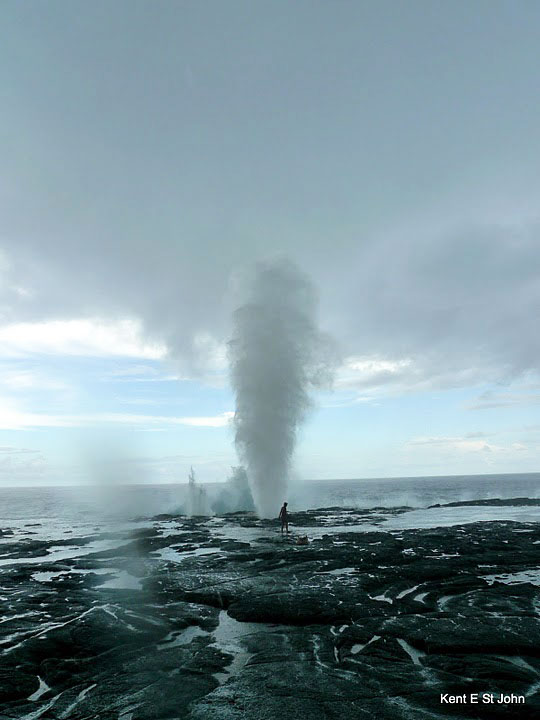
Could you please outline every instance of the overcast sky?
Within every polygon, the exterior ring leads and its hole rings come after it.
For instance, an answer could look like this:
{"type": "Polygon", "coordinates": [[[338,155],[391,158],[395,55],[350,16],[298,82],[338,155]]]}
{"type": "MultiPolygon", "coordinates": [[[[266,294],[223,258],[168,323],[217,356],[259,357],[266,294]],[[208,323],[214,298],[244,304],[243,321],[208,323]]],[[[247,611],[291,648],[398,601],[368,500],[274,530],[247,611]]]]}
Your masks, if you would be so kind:
{"type": "Polygon", "coordinates": [[[318,394],[316,409],[301,434],[296,466],[302,477],[357,477],[536,471],[540,468],[540,208],[540,3],[480,0],[382,2],[298,0],[174,2],[17,2],[8,0],[0,9],[0,484],[75,482],[89,473],[115,473],[133,481],[183,481],[192,463],[203,480],[222,480],[235,460],[230,419],[235,404],[228,384],[224,345],[230,333],[230,312],[241,299],[242,280],[253,261],[285,253],[308,273],[319,290],[321,326],[335,337],[342,360],[332,389],[318,394]]]}

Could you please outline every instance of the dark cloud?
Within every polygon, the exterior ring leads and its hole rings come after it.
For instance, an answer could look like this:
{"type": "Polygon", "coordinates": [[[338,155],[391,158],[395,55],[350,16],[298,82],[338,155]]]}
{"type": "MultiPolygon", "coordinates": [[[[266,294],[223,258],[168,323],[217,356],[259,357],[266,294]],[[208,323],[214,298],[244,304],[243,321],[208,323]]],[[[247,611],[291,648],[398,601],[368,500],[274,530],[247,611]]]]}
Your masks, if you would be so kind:
{"type": "Polygon", "coordinates": [[[442,386],[512,380],[528,371],[540,371],[540,337],[535,327],[540,311],[540,227],[533,226],[528,228],[507,227],[477,228],[459,232],[435,233],[419,239],[404,237],[372,244],[368,252],[357,253],[354,263],[356,282],[344,282],[341,296],[344,308],[348,310],[342,324],[350,349],[356,352],[363,347],[371,354],[393,358],[408,357],[412,362],[385,380],[422,383],[429,377],[442,386]],[[356,317],[352,323],[352,307],[356,317]]]}
{"type": "Polygon", "coordinates": [[[511,379],[539,370],[540,242],[537,211],[540,116],[536,87],[538,7],[520,7],[509,25],[504,7],[486,15],[472,7],[464,36],[462,13],[451,4],[432,13],[423,2],[397,8],[383,4],[346,9],[298,2],[293,10],[256,8],[250,3],[162,5],[159,13],[145,3],[95,3],[83,9],[52,1],[38,11],[16,2],[2,8],[0,80],[4,93],[1,126],[3,145],[0,245],[0,321],[6,322],[87,316],[142,318],[149,339],[165,340],[181,370],[203,373],[210,347],[228,338],[230,311],[236,305],[234,277],[241,268],[263,258],[285,252],[311,275],[320,292],[322,321],[341,344],[343,354],[411,362],[396,373],[384,370],[367,380],[351,381],[351,387],[451,387],[511,379]],[[433,44],[443,25],[446,42],[433,44]]]}

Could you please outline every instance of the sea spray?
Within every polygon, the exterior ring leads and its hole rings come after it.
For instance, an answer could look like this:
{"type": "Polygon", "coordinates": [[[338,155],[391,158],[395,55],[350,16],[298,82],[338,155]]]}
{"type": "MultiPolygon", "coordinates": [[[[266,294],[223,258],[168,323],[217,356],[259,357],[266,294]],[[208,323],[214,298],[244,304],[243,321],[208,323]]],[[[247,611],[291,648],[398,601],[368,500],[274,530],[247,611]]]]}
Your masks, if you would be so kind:
{"type": "Polygon", "coordinates": [[[222,484],[216,497],[213,501],[211,507],[216,514],[221,514],[230,512],[247,511],[254,511],[255,509],[246,471],[243,466],[231,467],[231,473],[226,482],[222,484]]]}
{"type": "Polygon", "coordinates": [[[193,467],[191,467],[188,479],[188,502],[187,507],[188,515],[193,516],[207,516],[212,514],[207,495],[203,487],[197,483],[193,467]]]}
{"type": "Polygon", "coordinates": [[[310,279],[288,260],[280,260],[258,264],[247,302],[235,311],[233,336],[229,343],[229,357],[232,383],[236,399],[236,410],[234,418],[236,448],[247,469],[249,482],[256,509],[260,517],[275,517],[286,496],[290,466],[296,442],[297,431],[311,405],[309,390],[330,379],[331,342],[318,330],[316,322],[317,296],[310,279]]]}

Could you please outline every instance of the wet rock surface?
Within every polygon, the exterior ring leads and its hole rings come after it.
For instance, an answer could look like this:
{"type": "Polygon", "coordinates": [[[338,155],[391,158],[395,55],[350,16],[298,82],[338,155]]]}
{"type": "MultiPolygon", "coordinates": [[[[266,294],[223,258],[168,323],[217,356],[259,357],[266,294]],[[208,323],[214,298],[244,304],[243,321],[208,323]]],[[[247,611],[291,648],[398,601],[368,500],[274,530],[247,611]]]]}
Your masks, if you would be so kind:
{"type": "Polygon", "coordinates": [[[142,521],[136,529],[51,540],[13,540],[7,528],[0,548],[0,719],[139,720],[185,718],[192,720],[343,718],[394,720],[418,718],[540,718],[540,527],[537,523],[483,522],[422,530],[384,531],[385,517],[407,513],[408,509],[358,511],[328,508],[292,515],[295,533],[311,538],[306,546],[281,536],[275,524],[237,513],[212,519],[165,515],[142,521]],[[441,695],[464,696],[468,702],[441,703],[441,695]],[[525,700],[498,704],[500,694],[525,700]],[[482,703],[482,693],[493,693],[494,704],[482,703]],[[477,692],[479,704],[469,701],[477,692]]]}

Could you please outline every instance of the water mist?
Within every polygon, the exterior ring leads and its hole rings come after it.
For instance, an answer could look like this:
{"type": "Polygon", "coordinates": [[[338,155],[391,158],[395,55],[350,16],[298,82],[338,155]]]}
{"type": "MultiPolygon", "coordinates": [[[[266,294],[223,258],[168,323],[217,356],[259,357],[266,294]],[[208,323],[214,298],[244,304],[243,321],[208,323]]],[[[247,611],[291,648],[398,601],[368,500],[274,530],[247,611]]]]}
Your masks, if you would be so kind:
{"type": "Polygon", "coordinates": [[[265,518],[276,516],[281,504],[286,498],[290,466],[296,442],[297,431],[310,406],[309,390],[329,379],[330,342],[316,327],[317,296],[309,278],[289,261],[280,260],[258,264],[247,303],[234,312],[234,329],[229,348],[232,385],[236,396],[235,429],[235,444],[240,457],[247,467],[250,488],[258,515],[265,518]]]}

